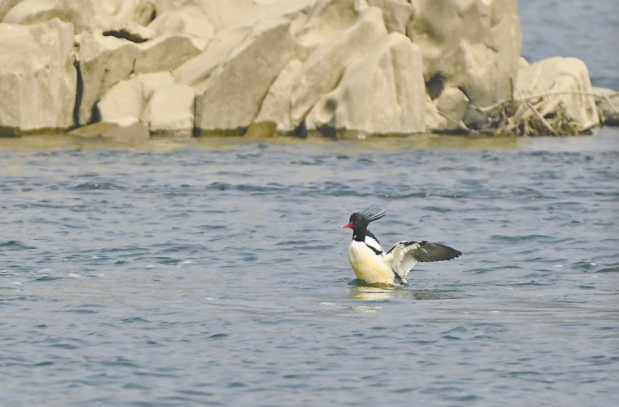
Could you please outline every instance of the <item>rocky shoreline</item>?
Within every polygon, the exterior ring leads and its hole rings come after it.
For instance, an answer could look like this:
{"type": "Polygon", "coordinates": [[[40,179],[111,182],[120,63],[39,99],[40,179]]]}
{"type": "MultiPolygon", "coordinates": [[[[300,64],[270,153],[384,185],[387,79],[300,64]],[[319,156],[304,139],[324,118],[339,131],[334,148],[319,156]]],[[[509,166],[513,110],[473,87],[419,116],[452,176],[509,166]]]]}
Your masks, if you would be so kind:
{"type": "Polygon", "coordinates": [[[578,59],[556,57],[530,64],[520,57],[521,33],[516,0],[194,0],[7,0],[0,3],[0,136],[69,131],[97,136],[116,128],[134,129],[136,134],[186,136],[225,134],[265,137],[279,135],[342,137],[374,135],[404,135],[424,132],[505,135],[586,134],[603,124],[616,125],[619,121],[619,94],[613,90],[592,88],[587,67],[578,59]]]}

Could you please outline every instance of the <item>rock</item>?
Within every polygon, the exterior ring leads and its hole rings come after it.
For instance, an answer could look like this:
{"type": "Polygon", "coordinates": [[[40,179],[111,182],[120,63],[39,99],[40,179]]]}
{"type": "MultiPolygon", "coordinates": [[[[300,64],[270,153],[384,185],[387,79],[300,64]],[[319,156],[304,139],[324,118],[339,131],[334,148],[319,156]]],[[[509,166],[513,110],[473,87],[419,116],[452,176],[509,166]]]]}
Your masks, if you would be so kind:
{"type": "Polygon", "coordinates": [[[190,85],[202,90],[206,82],[213,74],[228,58],[232,51],[242,43],[260,21],[267,21],[281,19],[291,20],[291,30],[295,31],[292,26],[310,7],[316,0],[281,0],[262,9],[259,12],[247,17],[242,23],[219,30],[216,35],[201,54],[185,63],[174,71],[176,82],[190,85]]]}
{"type": "MultiPolygon", "coordinates": [[[[516,99],[526,98],[527,102],[543,117],[549,122],[558,134],[571,134],[572,127],[577,133],[581,133],[599,125],[600,121],[594,99],[591,95],[592,91],[589,74],[587,67],[581,60],[574,58],[553,57],[534,63],[520,71],[518,77],[516,99]]],[[[529,109],[523,112],[523,118],[537,116],[529,109]]]]}
{"type": "Polygon", "coordinates": [[[277,128],[277,124],[272,121],[263,121],[261,122],[254,122],[248,127],[247,132],[243,135],[247,138],[262,139],[266,138],[270,138],[276,135],[277,128]]]}
{"type": "Polygon", "coordinates": [[[197,89],[203,88],[205,84],[216,71],[226,60],[230,54],[246,37],[251,28],[244,27],[234,30],[229,30],[220,38],[199,55],[187,61],[176,69],[173,72],[176,82],[188,85],[193,86],[197,89]]]}
{"type": "Polygon", "coordinates": [[[595,94],[595,102],[597,106],[602,124],[610,126],[619,126],[619,92],[611,89],[593,87],[592,89],[595,94]]]}
{"type": "Polygon", "coordinates": [[[19,3],[25,1],[23,0],[0,0],[0,22],[4,22],[3,20],[8,12],[19,3]]]}
{"type": "Polygon", "coordinates": [[[294,33],[296,37],[307,46],[322,44],[331,40],[350,27],[357,22],[360,10],[367,7],[367,3],[364,7],[359,5],[357,0],[317,0],[298,30],[294,33]]]}
{"type": "Polygon", "coordinates": [[[80,99],[78,115],[78,125],[83,125],[98,121],[98,113],[94,108],[99,99],[121,80],[127,79],[133,70],[140,52],[138,45],[131,42],[113,37],[107,37],[97,34],[86,33],[82,35],[79,57],[79,67],[82,84],[82,91],[80,99]]]}
{"type": "Polygon", "coordinates": [[[406,36],[395,32],[376,45],[363,57],[350,64],[347,68],[337,88],[323,97],[307,116],[306,125],[310,134],[314,129],[325,135],[344,134],[348,132],[360,134],[411,134],[425,131],[424,116],[425,85],[423,78],[423,69],[420,51],[406,36]]]}
{"type": "Polygon", "coordinates": [[[437,107],[428,94],[426,94],[425,111],[424,122],[427,132],[440,132],[449,126],[448,120],[444,116],[440,114],[437,107]]]}
{"type": "Polygon", "coordinates": [[[442,118],[438,126],[427,129],[435,132],[445,132],[462,131],[466,129],[466,127],[463,122],[467,112],[469,103],[470,102],[466,95],[458,88],[451,87],[444,89],[439,97],[433,101],[437,109],[437,111],[442,118]]]}
{"type": "Polygon", "coordinates": [[[149,138],[149,132],[146,126],[140,122],[126,123],[111,123],[100,122],[74,129],[68,134],[81,137],[100,137],[126,139],[132,139],[136,138],[141,139],[149,138]]]}
{"type": "Polygon", "coordinates": [[[157,72],[175,69],[188,60],[199,54],[202,49],[200,48],[202,40],[197,42],[189,36],[185,35],[164,35],[158,37],[154,40],[139,45],[139,53],[136,59],[134,70],[137,73],[144,73],[157,72]]]}
{"type": "Polygon", "coordinates": [[[225,61],[205,83],[203,89],[196,102],[196,125],[202,132],[241,131],[254,121],[259,112],[261,104],[273,82],[281,70],[290,60],[303,58],[305,50],[291,34],[289,19],[268,20],[259,22],[245,39],[229,53],[225,61]]]}
{"type": "Polygon", "coordinates": [[[297,59],[289,62],[279,75],[270,88],[262,104],[261,109],[256,119],[256,122],[270,122],[275,123],[276,131],[282,133],[288,133],[293,131],[295,127],[292,123],[291,116],[291,106],[292,91],[304,63],[297,59]]]}
{"type": "Polygon", "coordinates": [[[389,32],[397,32],[402,34],[406,34],[407,25],[408,25],[413,14],[413,9],[410,3],[406,0],[366,0],[370,6],[377,7],[383,10],[383,13],[386,27],[389,32]]]}
{"type": "Polygon", "coordinates": [[[142,86],[135,80],[124,80],[119,82],[104,95],[97,105],[101,121],[111,123],[126,123],[129,121],[138,122],[144,108],[144,100],[142,86]]]}
{"type": "Polygon", "coordinates": [[[337,37],[319,46],[310,56],[304,65],[300,74],[297,85],[293,88],[291,118],[294,126],[299,125],[309,111],[323,95],[333,90],[337,85],[347,65],[364,55],[378,43],[386,38],[388,34],[383,22],[382,11],[371,6],[362,11],[354,24],[340,33],[337,37]]]}
{"type": "Polygon", "coordinates": [[[145,106],[157,88],[172,84],[174,83],[174,78],[170,72],[166,71],[167,72],[160,72],[141,74],[135,76],[132,80],[135,80],[141,86],[144,103],[144,107],[145,106]]]}
{"type": "MultiPolygon", "coordinates": [[[[408,25],[407,34],[421,49],[424,63],[424,75],[429,92],[433,99],[439,96],[444,88],[456,87],[462,90],[474,105],[487,106],[510,97],[511,87],[510,82],[516,79],[518,74],[521,44],[521,34],[516,0],[413,0],[414,17],[408,25]]],[[[470,108],[464,122],[481,128],[486,122],[487,116],[470,108]]]]}
{"type": "Polygon", "coordinates": [[[77,33],[86,32],[99,32],[117,29],[128,24],[145,25],[151,21],[154,11],[154,6],[150,1],[140,0],[108,1],[91,0],[24,0],[20,2],[8,1],[16,5],[6,12],[3,22],[19,24],[31,24],[44,22],[56,18],[73,23],[77,33]]]}
{"type": "Polygon", "coordinates": [[[30,132],[45,130],[68,129],[74,125],[73,115],[77,85],[77,73],[74,66],[73,41],[73,24],[54,19],[48,22],[32,25],[0,24],[0,90],[2,94],[0,100],[0,128],[4,128],[3,133],[30,132]]]}
{"type": "Polygon", "coordinates": [[[179,84],[170,84],[157,89],[152,96],[141,118],[142,122],[146,124],[152,134],[161,134],[190,137],[193,135],[194,121],[193,106],[194,108],[195,90],[190,86],[179,84]]]}
{"type": "Polygon", "coordinates": [[[232,26],[238,23],[243,19],[255,12],[259,6],[254,0],[228,0],[224,1],[218,0],[197,0],[196,2],[204,12],[216,31],[232,26]]]}
{"type": "Polygon", "coordinates": [[[151,29],[159,35],[173,35],[186,36],[192,39],[197,48],[201,51],[205,49],[206,45],[213,39],[215,33],[215,29],[207,17],[203,9],[193,2],[187,2],[180,5],[173,4],[163,13],[159,13],[156,19],[151,22],[148,28],[151,29]]]}

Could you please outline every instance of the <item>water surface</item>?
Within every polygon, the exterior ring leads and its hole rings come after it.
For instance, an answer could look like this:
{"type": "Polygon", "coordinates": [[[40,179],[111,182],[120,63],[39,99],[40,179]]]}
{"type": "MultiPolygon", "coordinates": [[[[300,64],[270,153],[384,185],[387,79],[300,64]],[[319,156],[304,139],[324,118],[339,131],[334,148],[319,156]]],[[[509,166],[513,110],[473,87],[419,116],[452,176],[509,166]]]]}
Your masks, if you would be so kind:
{"type": "Polygon", "coordinates": [[[240,139],[154,140],[136,143],[62,137],[0,140],[0,373],[3,405],[122,406],[404,405],[475,406],[607,406],[619,401],[619,330],[617,308],[619,297],[619,239],[616,214],[619,209],[619,152],[617,131],[605,129],[593,137],[491,140],[436,136],[335,142],[315,140],[245,141],[240,139]],[[449,262],[419,265],[410,276],[411,286],[389,290],[357,284],[345,257],[351,231],[339,229],[351,212],[374,204],[389,214],[371,228],[386,247],[402,239],[438,240],[464,251],[463,257],[449,262]]]}

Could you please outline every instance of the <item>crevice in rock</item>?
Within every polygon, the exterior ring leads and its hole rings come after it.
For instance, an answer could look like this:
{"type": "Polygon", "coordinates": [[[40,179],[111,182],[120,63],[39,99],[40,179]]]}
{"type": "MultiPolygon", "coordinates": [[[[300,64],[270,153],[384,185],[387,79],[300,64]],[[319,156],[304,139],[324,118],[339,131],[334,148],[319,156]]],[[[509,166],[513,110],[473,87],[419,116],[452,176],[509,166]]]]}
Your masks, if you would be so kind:
{"type": "Polygon", "coordinates": [[[308,134],[306,124],[304,119],[292,132],[292,136],[303,138],[307,138],[308,134]]]}
{"type": "Polygon", "coordinates": [[[98,100],[97,103],[94,104],[92,108],[91,115],[90,119],[88,123],[89,124],[97,123],[101,121],[101,115],[98,106],[98,100]]]}
{"type": "Polygon", "coordinates": [[[439,97],[443,90],[445,85],[445,79],[440,72],[432,76],[426,83],[426,88],[431,99],[434,100],[439,97]]]}
{"type": "Polygon", "coordinates": [[[80,63],[77,59],[74,63],[74,66],[76,70],[77,76],[76,74],[77,79],[76,94],[74,107],[73,112],[73,118],[74,128],[81,127],[80,118],[79,114],[83,96],[84,85],[83,84],[83,78],[82,76],[80,63]]]}
{"type": "Polygon", "coordinates": [[[117,30],[109,30],[102,33],[103,36],[110,36],[115,37],[120,39],[124,39],[136,43],[143,43],[149,40],[149,38],[145,38],[138,34],[123,28],[117,30]]]}
{"type": "Polygon", "coordinates": [[[194,137],[198,137],[201,135],[201,131],[197,124],[198,116],[197,118],[198,100],[198,95],[194,96],[194,99],[192,107],[193,113],[193,121],[192,136],[194,137]]]}

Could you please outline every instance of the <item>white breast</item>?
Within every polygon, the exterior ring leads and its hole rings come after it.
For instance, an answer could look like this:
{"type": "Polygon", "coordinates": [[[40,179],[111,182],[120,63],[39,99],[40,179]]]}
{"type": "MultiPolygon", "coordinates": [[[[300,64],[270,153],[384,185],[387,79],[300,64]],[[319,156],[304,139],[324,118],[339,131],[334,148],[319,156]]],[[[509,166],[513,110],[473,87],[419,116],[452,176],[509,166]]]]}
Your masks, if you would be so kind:
{"type": "Polygon", "coordinates": [[[349,247],[348,253],[349,261],[358,278],[370,284],[394,284],[394,276],[389,265],[384,261],[384,254],[378,255],[363,242],[353,240],[349,247]]]}

